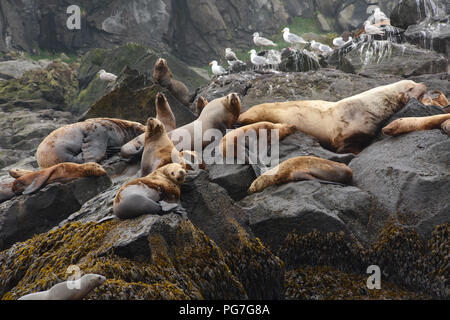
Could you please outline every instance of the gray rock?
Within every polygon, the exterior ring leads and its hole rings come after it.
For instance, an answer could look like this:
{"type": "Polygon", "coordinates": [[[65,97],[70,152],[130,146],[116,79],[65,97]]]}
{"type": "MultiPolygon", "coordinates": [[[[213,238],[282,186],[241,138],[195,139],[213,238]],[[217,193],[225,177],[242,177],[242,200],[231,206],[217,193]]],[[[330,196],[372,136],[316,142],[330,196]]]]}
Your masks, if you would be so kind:
{"type": "Polygon", "coordinates": [[[320,68],[320,65],[318,60],[313,54],[306,50],[298,51],[300,50],[292,50],[287,48],[282,50],[281,57],[281,62],[279,66],[279,70],[285,72],[303,72],[312,70],[316,70],[320,68]]]}
{"type": "Polygon", "coordinates": [[[106,176],[98,178],[89,178],[79,179],[67,184],[54,183],[47,186],[35,194],[22,196],[17,197],[0,205],[0,251],[6,249],[16,242],[27,240],[35,234],[43,233],[48,231],[70,215],[80,209],[83,204],[87,201],[108,188],[111,184],[110,178],[106,176]]]}
{"type": "Polygon", "coordinates": [[[272,249],[278,249],[284,241],[287,235],[293,231],[300,235],[307,234],[315,230],[325,233],[336,232],[343,232],[348,235],[354,235],[362,241],[368,241],[367,227],[371,210],[371,195],[355,187],[347,187],[322,184],[317,181],[305,181],[303,182],[292,183],[268,188],[261,193],[254,194],[242,200],[239,204],[248,210],[250,227],[254,234],[272,249]]]}
{"type": "Polygon", "coordinates": [[[392,25],[400,27],[405,29],[409,27],[408,26],[417,24],[422,21],[428,18],[435,17],[441,17],[446,14],[446,10],[444,2],[439,0],[435,1],[423,0],[404,0],[397,2],[397,5],[393,9],[390,17],[392,25]]]}
{"type": "Polygon", "coordinates": [[[416,132],[396,137],[392,137],[373,144],[367,148],[349,164],[353,172],[354,185],[372,194],[375,198],[375,202],[379,210],[378,218],[372,222],[381,227],[389,216],[393,216],[396,222],[408,228],[415,230],[427,239],[435,226],[446,223],[450,221],[450,196],[448,191],[450,187],[450,140],[447,135],[438,130],[416,132]]]}
{"type": "Polygon", "coordinates": [[[255,170],[249,165],[237,165],[239,164],[228,165],[225,164],[221,165],[217,164],[215,165],[208,166],[210,180],[215,183],[226,189],[231,198],[237,201],[241,200],[247,195],[247,191],[250,186],[256,178],[255,170]]]}
{"type": "Polygon", "coordinates": [[[408,79],[420,83],[425,83],[427,86],[429,90],[438,90],[442,92],[448,97],[450,96],[450,88],[449,84],[450,80],[450,75],[447,71],[443,73],[437,74],[430,74],[411,77],[408,79]]]}
{"type": "Polygon", "coordinates": [[[23,76],[26,71],[31,71],[40,70],[46,67],[36,62],[24,59],[19,60],[13,60],[0,62],[0,77],[7,80],[12,78],[19,79],[23,76]]]}

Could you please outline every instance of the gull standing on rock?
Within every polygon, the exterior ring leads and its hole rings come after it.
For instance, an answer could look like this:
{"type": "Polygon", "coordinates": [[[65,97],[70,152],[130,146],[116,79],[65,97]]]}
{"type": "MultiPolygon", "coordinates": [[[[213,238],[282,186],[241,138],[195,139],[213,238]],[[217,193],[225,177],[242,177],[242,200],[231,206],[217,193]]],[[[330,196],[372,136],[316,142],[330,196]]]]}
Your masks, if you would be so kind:
{"type": "Polygon", "coordinates": [[[290,44],[305,44],[308,42],[301,37],[295,34],[291,33],[289,28],[285,28],[281,31],[283,32],[283,37],[286,42],[290,44]]]}
{"type": "Polygon", "coordinates": [[[117,80],[117,76],[111,73],[107,73],[105,70],[101,70],[98,72],[100,80],[107,82],[115,82],[117,80]]]}
{"type": "Polygon", "coordinates": [[[215,76],[220,76],[226,73],[227,72],[222,66],[218,65],[218,62],[214,60],[210,64],[211,67],[212,65],[212,71],[215,76]]]}
{"type": "Polygon", "coordinates": [[[258,67],[267,65],[268,63],[267,59],[265,57],[259,56],[257,55],[256,50],[252,49],[249,53],[251,54],[251,60],[252,64],[258,67]]]}
{"type": "Polygon", "coordinates": [[[383,30],[378,27],[371,24],[370,21],[366,21],[364,24],[364,29],[366,34],[373,35],[382,35],[382,37],[385,33],[383,30]]]}
{"type": "Polygon", "coordinates": [[[263,47],[272,46],[277,47],[277,44],[276,44],[272,41],[263,37],[260,37],[259,33],[257,32],[253,34],[253,40],[255,45],[259,47],[263,47]]]}
{"type": "Polygon", "coordinates": [[[327,45],[323,44],[319,42],[317,42],[313,40],[311,43],[311,47],[322,52],[322,53],[326,54],[333,51],[333,49],[327,45]]]}
{"type": "Polygon", "coordinates": [[[389,19],[384,12],[381,11],[380,8],[375,8],[374,14],[373,14],[375,22],[375,24],[377,24],[387,20],[389,20],[389,19]]]}
{"type": "Polygon", "coordinates": [[[352,37],[349,37],[348,41],[346,41],[342,38],[344,37],[338,37],[333,40],[333,45],[337,47],[341,47],[352,41],[352,37]]]}

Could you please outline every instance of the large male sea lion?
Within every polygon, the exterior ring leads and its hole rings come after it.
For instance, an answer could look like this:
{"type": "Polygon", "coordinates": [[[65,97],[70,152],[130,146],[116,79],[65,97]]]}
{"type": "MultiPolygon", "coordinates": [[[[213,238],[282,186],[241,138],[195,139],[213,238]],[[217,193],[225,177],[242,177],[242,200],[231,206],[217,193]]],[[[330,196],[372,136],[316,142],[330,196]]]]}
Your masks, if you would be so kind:
{"type": "Polygon", "coordinates": [[[286,160],[276,167],[268,171],[254,181],[248,190],[249,194],[258,193],[271,186],[285,184],[291,182],[306,180],[321,180],[331,182],[346,184],[348,185],[352,183],[352,170],[344,164],[339,163],[315,157],[299,157],[286,160]]]}
{"type": "Polygon", "coordinates": [[[121,188],[115,197],[113,210],[115,215],[121,219],[132,219],[142,215],[151,214],[159,214],[165,210],[163,206],[179,202],[181,192],[179,187],[185,180],[186,172],[180,164],[173,163],[160,168],[144,178],[140,178],[128,183],[121,188]]]}
{"type": "Polygon", "coordinates": [[[163,93],[158,93],[156,97],[155,106],[156,104],[156,119],[157,119],[163,123],[167,132],[173,131],[176,127],[176,119],[167,100],[167,99],[163,93]]]}
{"type": "Polygon", "coordinates": [[[47,185],[55,182],[66,183],[80,178],[105,176],[107,173],[103,167],[96,163],[92,162],[87,164],[64,163],[58,164],[49,168],[33,172],[31,171],[24,171],[16,170],[10,172],[10,176],[17,177],[13,183],[11,189],[15,195],[23,194],[25,195],[34,193],[47,185]]]}
{"type": "Polygon", "coordinates": [[[172,141],[167,134],[164,124],[157,119],[149,118],[147,122],[147,126],[145,136],[145,141],[143,154],[141,162],[141,175],[145,177],[156,170],[166,165],[174,162],[181,164],[185,167],[183,158],[179,151],[176,149],[172,141]]]}
{"type": "Polygon", "coordinates": [[[96,118],[73,124],[62,127],[54,131],[48,136],[44,140],[39,146],[36,155],[38,163],[41,168],[48,168],[59,163],[69,162],[74,163],[98,162],[102,160],[110,153],[118,152],[123,145],[141,134],[145,132],[145,126],[140,123],[116,119],[104,118],[96,118]]]}
{"type": "MultiPolygon", "coordinates": [[[[200,144],[203,148],[212,142],[204,138],[204,133],[210,129],[217,129],[224,135],[227,129],[231,129],[237,121],[241,110],[241,102],[238,94],[232,93],[227,96],[214,100],[206,106],[198,119],[191,123],[176,129],[168,133],[178,150],[182,151],[187,150],[194,150],[195,139],[201,139],[200,144]],[[198,137],[194,134],[195,128],[200,128],[201,137],[198,137]]],[[[129,158],[136,156],[142,153],[145,140],[145,133],[122,147],[121,152],[122,157],[129,158]]]]}
{"type": "Polygon", "coordinates": [[[50,289],[46,291],[28,294],[18,299],[20,300],[81,300],[87,296],[92,290],[101,285],[106,281],[106,278],[103,276],[95,274],[87,274],[77,280],[63,282],[54,286],[50,289]]]}
{"type": "Polygon", "coordinates": [[[442,128],[441,129],[445,132],[450,135],[449,129],[448,127],[450,119],[450,114],[442,114],[444,115],[439,115],[424,117],[415,117],[401,118],[394,121],[382,129],[383,134],[391,136],[395,136],[412,132],[429,130],[442,128]]]}
{"type": "Polygon", "coordinates": [[[168,89],[173,95],[176,99],[180,101],[183,105],[188,106],[190,101],[190,95],[189,90],[186,85],[179,81],[173,78],[172,72],[170,70],[168,64],[166,60],[162,58],[157,60],[154,69],[154,73],[153,75],[155,84],[158,84],[168,89]]]}
{"type": "Polygon", "coordinates": [[[315,137],[325,146],[340,153],[359,153],[371,141],[378,131],[381,124],[395,113],[406,105],[410,98],[420,99],[426,92],[426,86],[409,80],[405,80],[396,83],[376,88],[338,102],[316,101],[298,101],[275,103],[268,103],[255,106],[239,117],[239,122],[243,124],[250,124],[263,121],[267,121],[275,123],[284,123],[296,126],[298,130],[315,137]]]}

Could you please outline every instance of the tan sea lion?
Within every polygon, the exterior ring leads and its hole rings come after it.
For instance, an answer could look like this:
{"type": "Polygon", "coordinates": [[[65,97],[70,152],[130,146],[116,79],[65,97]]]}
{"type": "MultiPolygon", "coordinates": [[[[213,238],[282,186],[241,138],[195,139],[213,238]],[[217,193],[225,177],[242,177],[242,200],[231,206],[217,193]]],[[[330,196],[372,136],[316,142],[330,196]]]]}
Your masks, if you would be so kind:
{"type": "Polygon", "coordinates": [[[163,123],[167,132],[173,131],[176,127],[176,119],[167,100],[167,99],[163,93],[158,93],[156,97],[155,106],[156,104],[156,119],[157,119],[163,123]]]}
{"type": "Polygon", "coordinates": [[[321,180],[329,182],[341,183],[349,186],[352,182],[352,170],[344,164],[339,163],[315,157],[298,157],[296,158],[288,159],[276,167],[268,171],[254,181],[248,190],[249,194],[258,193],[271,186],[285,184],[291,182],[306,180],[321,180]]]}
{"type": "MultiPolygon", "coordinates": [[[[204,134],[208,129],[217,129],[224,135],[227,129],[231,129],[237,121],[238,118],[241,111],[241,103],[238,94],[232,93],[227,96],[214,100],[207,105],[198,119],[191,123],[168,133],[178,150],[182,151],[187,150],[194,150],[195,139],[199,138],[194,135],[194,129],[197,127],[201,128],[202,139],[201,144],[203,148],[212,142],[205,139],[204,134]]],[[[136,156],[142,153],[145,140],[145,134],[143,134],[122,147],[121,152],[122,157],[129,158],[136,156]]]]}
{"type": "Polygon", "coordinates": [[[160,120],[152,118],[148,118],[145,136],[144,152],[143,153],[141,163],[141,175],[145,177],[156,170],[170,163],[178,163],[185,167],[185,163],[181,154],[175,147],[172,141],[167,134],[164,124],[160,120]]]}
{"type": "Polygon", "coordinates": [[[118,152],[122,146],[136,137],[145,132],[145,126],[139,123],[117,119],[103,118],[97,118],[65,126],[54,131],[48,136],[44,140],[39,146],[36,155],[38,163],[41,168],[48,168],[57,164],[66,162],[77,163],[98,162],[102,160],[109,154],[118,152]]]}
{"type": "Polygon", "coordinates": [[[185,180],[186,172],[181,165],[173,163],[160,168],[144,178],[140,178],[128,183],[121,188],[115,197],[113,210],[115,215],[121,219],[131,219],[142,215],[151,214],[161,214],[164,210],[165,203],[171,204],[178,203],[181,193],[180,186],[185,180]]]}
{"type": "Polygon", "coordinates": [[[12,190],[16,195],[23,194],[25,195],[34,193],[49,184],[56,182],[66,183],[80,178],[105,176],[107,173],[100,164],[92,162],[84,164],[66,163],[58,164],[52,167],[34,172],[30,172],[22,171],[20,176],[12,183],[12,190]]]}
{"type": "Polygon", "coordinates": [[[154,73],[153,75],[155,84],[158,84],[168,89],[173,95],[176,99],[180,101],[183,105],[188,106],[190,101],[190,95],[189,90],[186,85],[179,81],[173,78],[172,72],[170,70],[168,64],[166,60],[162,58],[157,60],[154,69],[154,73]]]}
{"type": "Polygon", "coordinates": [[[450,114],[444,114],[442,115],[438,115],[426,117],[417,117],[401,118],[394,121],[382,129],[383,134],[391,136],[395,136],[417,131],[429,130],[442,128],[444,132],[448,133],[447,124],[446,122],[450,119],[450,114]]]}
{"type": "Polygon", "coordinates": [[[436,90],[432,92],[429,92],[423,96],[420,100],[422,104],[429,106],[435,106],[444,108],[448,106],[449,102],[447,98],[441,91],[436,90]]]}
{"type": "Polygon", "coordinates": [[[22,297],[17,300],[81,300],[87,296],[92,290],[101,285],[106,281],[106,278],[103,276],[95,274],[87,274],[77,280],[72,281],[68,281],[60,283],[54,286],[50,289],[46,291],[29,294],[22,297]]]}
{"type": "Polygon", "coordinates": [[[197,116],[200,116],[203,110],[206,106],[208,103],[208,102],[204,97],[200,96],[199,96],[196,101],[196,108],[197,116]]]}
{"type": "Polygon", "coordinates": [[[320,141],[322,145],[340,153],[358,153],[366,147],[375,136],[383,122],[406,105],[410,98],[420,99],[426,92],[426,86],[409,80],[405,80],[390,85],[379,87],[337,102],[317,101],[298,101],[274,103],[268,103],[256,106],[239,116],[239,122],[245,125],[265,121],[276,123],[284,123],[296,126],[298,130],[315,137],[320,141]]]}
{"type": "Polygon", "coordinates": [[[281,140],[288,136],[293,134],[297,131],[296,127],[291,125],[285,124],[276,124],[269,122],[259,122],[254,124],[248,125],[234,130],[228,133],[222,140],[220,144],[219,149],[224,157],[227,157],[227,150],[233,150],[232,158],[236,158],[238,154],[238,139],[244,139],[245,136],[253,137],[259,140],[259,137],[262,132],[261,130],[266,130],[267,140],[268,144],[270,144],[271,134],[271,130],[278,130],[278,136],[279,140],[281,140]]]}

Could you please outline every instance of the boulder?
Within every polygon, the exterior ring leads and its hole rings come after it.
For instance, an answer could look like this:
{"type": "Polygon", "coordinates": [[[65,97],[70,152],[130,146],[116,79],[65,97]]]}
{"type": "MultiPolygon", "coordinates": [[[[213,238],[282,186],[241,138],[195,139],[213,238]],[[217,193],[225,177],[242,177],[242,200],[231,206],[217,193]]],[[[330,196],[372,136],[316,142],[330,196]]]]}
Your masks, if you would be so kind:
{"type": "Polygon", "coordinates": [[[412,80],[419,83],[424,83],[428,86],[428,90],[438,90],[442,92],[448,97],[450,97],[450,87],[448,84],[450,80],[450,75],[447,71],[443,73],[437,74],[429,74],[417,76],[410,77],[409,80],[412,80]]]}
{"type": "Polygon", "coordinates": [[[281,57],[281,62],[279,66],[279,70],[283,72],[304,72],[312,70],[316,70],[320,68],[319,60],[310,52],[306,50],[300,51],[287,48],[282,50],[281,57]]]}
{"type": "Polygon", "coordinates": [[[110,178],[106,176],[98,178],[87,178],[79,179],[67,184],[54,183],[47,186],[35,194],[29,195],[19,196],[0,205],[0,251],[8,248],[16,242],[24,241],[30,238],[35,234],[44,233],[48,231],[70,215],[80,209],[83,204],[87,201],[108,188],[111,184],[110,178]]]}
{"type": "Polygon", "coordinates": [[[25,59],[21,59],[17,60],[4,61],[0,62],[0,77],[7,80],[12,79],[18,79],[22,78],[26,71],[35,71],[43,69],[47,67],[49,63],[43,62],[45,63],[40,63],[32,61],[25,59]]]}
{"type": "Polygon", "coordinates": [[[425,238],[429,237],[434,227],[449,222],[450,218],[450,200],[448,190],[450,186],[450,170],[448,164],[450,157],[450,141],[447,135],[439,130],[428,130],[430,131],[415,132],[396,137],[391,137],[375,143],[368,147],[351,162],[350,166],[353,171],[354,185],[374,196],[376,205],[379,210],[379,218],[373,221],[374,227],[385,223],[388,216],[393,216],[396,223],[416,231],[425,238]]]}
{"type": "Polygon", "coordinates": [[[410,25],[414,25],[419,23],[427,18],[434,17],[442,17],[446,12],[446,5],[443,1],[437,0],[438,1],[430,0],[401,0],[397,4],[393,9],[390,17],[392,25],[407,29],[410,25]]]}

